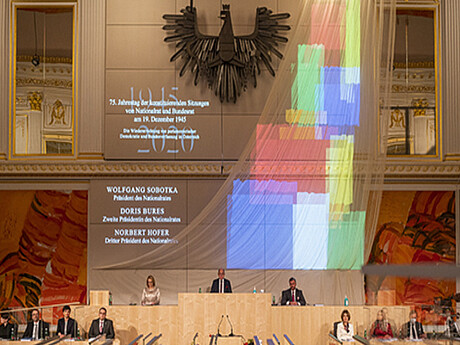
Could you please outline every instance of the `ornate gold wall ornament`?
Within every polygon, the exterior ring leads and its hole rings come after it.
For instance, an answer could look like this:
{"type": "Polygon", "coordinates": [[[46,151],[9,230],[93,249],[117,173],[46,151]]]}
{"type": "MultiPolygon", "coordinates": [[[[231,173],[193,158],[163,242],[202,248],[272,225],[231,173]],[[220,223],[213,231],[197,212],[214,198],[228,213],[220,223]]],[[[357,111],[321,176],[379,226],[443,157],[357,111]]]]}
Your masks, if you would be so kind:
{"type": "Polygon", "coordinates": [[[426,116],[426,109],[429,105],[429,104],[426,98],[422,98],[418,99],[413,99],[411,103],[412,107],[414,107],[414,117],[422,116],[426,116]]]}
{"type": "MultiPolygon", "coordinates": [[[[72,58],[62,57],[40,57],[41,62],[44,63],[59,63],[72,64],[72,58]]],[[[17,62],[28,62],[28,63],[32,60],[33,56],[29,55],[22,55],[16,57],[17,62]]]]}
{"type": "Polygon", "coordinates": [[[26,86],[33,86],[48,87],[67,88],[71,89],[72,87],[72,81],[68,80],[52,79],[43,80],[43,79],[28,78],[26,79],[16,79],[16,85],[17,87],[26,86]]]}
{"type": "Polygon", "coordinates": [[[402,128],[406,128],[405,119],[404,113],[399,109],[393,109],[391,112],[390,124],[390,128],[394,128],[397,127],[402,128]]]}
{"type": "Polygon", "coordinates": [[[39,92],[33,92],[28,94],[28,99],[30,107],[31,110],[38,111],[42,111],[42,107],[43,95],[39,92]]]}
{"type": "Polygon", "coordinates": [[[51,114],[51,120],[49,124],[47,125],[58,124],[62,124],[66,125],[65,118],[65,108],[61,101],[58,98],[54,103],[52,107],[51,114]]]}

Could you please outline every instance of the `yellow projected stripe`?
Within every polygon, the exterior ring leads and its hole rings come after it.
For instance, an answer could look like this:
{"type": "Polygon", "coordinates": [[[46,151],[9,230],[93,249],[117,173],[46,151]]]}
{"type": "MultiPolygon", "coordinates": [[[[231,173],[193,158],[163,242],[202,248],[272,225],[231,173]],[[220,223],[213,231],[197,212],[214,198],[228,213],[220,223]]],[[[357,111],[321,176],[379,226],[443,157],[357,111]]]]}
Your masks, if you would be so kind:
{"type": "Polygon", "coordinates": [[[279,130],[279,136],[281,140],[314,140],[315,138],[315,128],[313,127],[301,127],[297,128],[289,127],[281,127],[279,130]]]}
{"type": "Polygon", "coordinates": [[[307,111],[300,109],[297,110],[293,109],[287,109],[286,112],[286,122],[290,124],[296,124],[308,126],[315,126],[317,118],[316,112],[312,111],[307,111]]]}
{"type": "Polygon", "coordinates": [[[338,208],[334,205],[338,205],[349,206],[353,201],[353,167],[354,139],[353,135],[344,135],[340,136],[335,136],[331,137],[331,141],[330,148],[326,150],[326,169],[329,175],[326,181],[326,189],[330,194],[331,206],[331,210],[335,210],[338,208]]]}

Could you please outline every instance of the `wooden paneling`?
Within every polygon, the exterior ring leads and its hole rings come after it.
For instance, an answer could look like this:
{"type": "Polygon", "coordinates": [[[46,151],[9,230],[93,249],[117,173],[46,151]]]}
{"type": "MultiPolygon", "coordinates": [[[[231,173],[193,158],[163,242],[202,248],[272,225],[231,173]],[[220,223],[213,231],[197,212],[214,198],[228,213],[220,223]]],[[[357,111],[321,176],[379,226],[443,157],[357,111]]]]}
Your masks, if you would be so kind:
{"type": "MultiPolygon", "coordinates": [[[[219,330],[221,335],[228,335],[231,331],[229,320],[233,326],[233,333],[250,339],[256,335],[264,341],[275,333],[283,344],[288,345],[282,334],[287,334],[296,345],[319,344],[329,344],[331,340],[328,336],[334,321],[339,321],[343,306],[307,306],[303,307],[271,306],[271,294],[266,293],[216,294],[182,293],[178,295],[178,305],[145,307],[139,306],[107,306],[108,291],[90,291],[91,306],[75,307],[74,315],[83,331],[87,332],[92,319],[98,318],[98,308],[104,305],[108,310],[107,317],[113,320],[116,336],[121,345],[126,345],[138,335],[151,333],[156,334],[162,333],[161,345],[188,345],[198,331],[197,344],[208,344],[210,334],[216,334],[219,323],[222,320],[219,330]]],[[[350,306],[345,308],[350,311],[355,333],[363,336],[366,329],[368,334],[370,327],[381,307],[375,306],[350,306]]],[[[392,306],[386,307],[388,317],[397,336],[402,323],[408,320],[410,306],[392,306]]],[[[238,340],[219,338],[218,345],[238,340]]]]}

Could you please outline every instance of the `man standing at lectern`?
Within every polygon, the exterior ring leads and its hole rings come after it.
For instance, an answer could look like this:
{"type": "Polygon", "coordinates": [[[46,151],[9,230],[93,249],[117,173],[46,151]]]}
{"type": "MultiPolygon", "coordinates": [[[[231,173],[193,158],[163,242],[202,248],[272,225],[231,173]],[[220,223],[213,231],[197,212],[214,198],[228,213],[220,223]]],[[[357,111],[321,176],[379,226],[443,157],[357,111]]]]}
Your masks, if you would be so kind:
{"type": "Polygon", "coordinates": [[[296,288],[296,280],[293,276],[289,280],[289,282],[290,288],[282,292],[282,296],[281,305],[302,305],[302,306],[306,305],[306,301],[303,295],[302,290],[296,288]]]}
{"type": "Polygon", "coordinates": [[[224,278],[225,276],[225,270],[221,267],[218,271],[218,278],[213,281],[210,293],[232,293],[232,291],[231,284],[229,280],[224,278]]]}

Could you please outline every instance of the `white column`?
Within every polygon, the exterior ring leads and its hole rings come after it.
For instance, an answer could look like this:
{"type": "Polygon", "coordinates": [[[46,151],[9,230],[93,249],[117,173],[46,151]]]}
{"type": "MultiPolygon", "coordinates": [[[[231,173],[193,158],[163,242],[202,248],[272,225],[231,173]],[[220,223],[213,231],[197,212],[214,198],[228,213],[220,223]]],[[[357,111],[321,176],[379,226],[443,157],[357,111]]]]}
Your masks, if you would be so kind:
{"type": "Polygon", "coordinates": [[[445,0],[441,2],[441,19],[442,63],[442,111],[444,134],[443,132],[444,151],[447,156],[452,155],[454,159],[460,159],[460,137],[458,134],[460,131],[460,38],[460,1],[456,0],[453,1],[445,0]]]}
{"type": "Polygon", "coordinates": [[[77,151],[80,158],[98,158],[102,157],[103,135],[105,68],[105,0],[81,0],[79,18],[81,18],[80,52],[79,71],[79,104],[77,133],[78,137],[77,151]]]}

